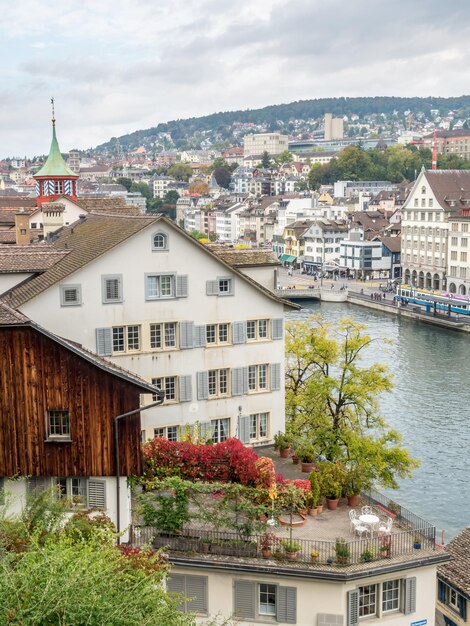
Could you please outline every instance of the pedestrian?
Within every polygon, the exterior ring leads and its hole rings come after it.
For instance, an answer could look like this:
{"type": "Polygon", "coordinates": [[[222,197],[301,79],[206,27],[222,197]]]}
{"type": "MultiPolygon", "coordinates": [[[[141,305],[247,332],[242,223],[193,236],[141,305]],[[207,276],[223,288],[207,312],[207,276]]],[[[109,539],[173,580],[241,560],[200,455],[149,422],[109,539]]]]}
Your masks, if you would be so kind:
{"type": "Polygon", "coordinates": [[[331,285],[331,290],[333,290],[334,286],[333,282],[331,285]]]}
{"type": "Polygon", "coordinates": [[[374,296],[374,295],[372,292],[370,295],[371,300],[373,300],[374,296]]]}

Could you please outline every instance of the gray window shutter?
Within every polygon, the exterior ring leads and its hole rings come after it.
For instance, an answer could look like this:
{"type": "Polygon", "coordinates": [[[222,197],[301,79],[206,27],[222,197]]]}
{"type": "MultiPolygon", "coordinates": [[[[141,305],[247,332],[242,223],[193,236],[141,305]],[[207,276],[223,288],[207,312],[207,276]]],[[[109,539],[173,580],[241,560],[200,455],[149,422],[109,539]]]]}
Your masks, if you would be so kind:
{"type": "Polygon", "coordinates": [[[234,617],[238,618],[251,619],[255,619],[256,601],[256,583],[251,581],[237,580],[234,583],[234,617]]]}
{"type": "Polygon", "coordinates": [[[98,480],[90,479],[88,482],[88,507],[94,507],[104,509],[106,508],[106,484],[104,480],[98,480]]]}
{"type": "Polygon", "coordinates": [[[281,386],[281,378],[280,374],[281,370],[281,363],[274,363],[276,364],[271,364],[270,369],[270,376],[271,390],[280,390],[281,386]]]}
{"type": "MultiPolygon", "coordinates": [[[[186,577],[181,574],[172,574],[167,580],[167,588],[169,592],[185,596],[185,590],[186,586],[185,581],[186,577]]],[[[185,611],[185,603],[184,598],[178,608],[181,611],[185,611]]]]}
{"type": "Polygon", "coordinates": [[[206,295],[212,296],[213,295],[218,295],[219,291],[219,282],[216,280],[209,280],[207,281],[206,282],[206,295]]]}
{"type": "Polygon", "coordinates": [[[112,355],[112,328],[95,328],[96,336],[96,351],[98,355],[103,356],[108,356],[112,355]]]}
{"type": "Polygon", "coordinates": [[[277,621],[281,623],[294,624],[296,623],[297,591],[296,587],[287,587],[279,586],[277,589],[277,621]]]}
{"type": "Polygon", "coordinates": [[[246,342],[246,321],[237,321],[232,323],[232,344],[241,344],[246,342]]]}
{"type": "Polygon", "coordinates": [[[358,626],[359,622],[359,590],[354,590],[349,592],[348,591],[347,600],[348,604],[347,611],[347,626],[358,626]]]}
{"type": "Polygon", "coordinates": [[[51,487],[51,479],[43,477],[33,477],[27,479],[27,495],[31,497],[37,496],[39,494],[45,491],[51,487]]]}
{"type": "Polygon", "coordinates": [[[177,275],[176,278],[176,297],[188,297],[188,275],[177,275]]]}
{"type": "Polygon", "coordinates": [[[201,422],[199,425],[199,431],[201,439],[211,438],[212,434],[211,424],[210,420],[205,422],[201,422]]]}
{"type": "Polygon", "coordinates": [[[207,370],[202,372],[197,372],[197,400],[204,400],[208,399],[208,374],[207,370]]]}
{"type": "Polygon", "coordinates": [[[185,375],[179,377],[179,402],[192,402],[192,384],[191,375],[185,375]]]}
{"type": "Polygon", "coordinates": [[[241,414],[238,418],[238,437],[241,442],[246,444],[250,443],[250,415],[242,416],[241,414]]]}
{"type": "Polygon", "coordinates": [[[186,582],[187,610],[188,612],[203,613],[208,613],[208,608],[207,594],[208,586],[208,578],[205,576],[200,576],[186,575],[186,582]]]}
{"type": "Polygon", "coordinates": [[[244,380],[244,369],[248,369],[242,367],[232,368],[232,396],[243,395],[244,391],[243,378],[244,380]]]}
{"type": "Polygon", "coordinates": [[[404,614],[410,614],[416,612],[416,577],[405,578],[405,593],[404,610],[404,614]]]}
{"type": "Polygon", "coordinates": [[[271,338],[274,340],[278,340],[283,338],[283,332],[284,322],[283,318],[277,318],[271,320],[271,338]]]}
{"type": "Polygon", "coordinates": [[[179,323],[179,345],[180,349],[186,349],[194,347],[194,322],[190,321],[183,321],[179,323]]]}
{"type": "Polygon", "coordinates": [[[206,325],[203,325],[199,326],[194,326],[194,347],[205,347],[206,345],[206,325]]]}

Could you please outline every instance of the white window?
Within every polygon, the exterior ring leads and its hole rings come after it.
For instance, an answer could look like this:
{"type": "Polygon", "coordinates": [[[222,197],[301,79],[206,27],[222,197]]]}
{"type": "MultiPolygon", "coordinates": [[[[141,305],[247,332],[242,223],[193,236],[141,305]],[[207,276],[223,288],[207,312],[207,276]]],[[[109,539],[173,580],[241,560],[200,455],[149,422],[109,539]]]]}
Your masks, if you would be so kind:
{"type": "Polygon", "coordinates": [[[115,303],[122,302],[123,298],[122,293],[122,275],[111,275],[107,276],[102,276],[102,303],[115,303]]]}
{"type": "Polygon", "coordinates": [[[393,580],[382,583],[382,612],[384,613],[392,611],[398,611],[400,607],[400,596],[401,580],[393,580]]]}
{"type": "Polygon", "coordinates": [[[359,587],[359,617],[374,616],[377,614],[377,585],[366,585],[359,587]]]}
{"type": "Polygon", "coordinates": [[[255,440],[264,439],[268,437],[269,416],[269,412],[261,412],[263,413],[250,414],[250,432],[249,436],[250,440],[255,440]]]}
{"type": "Polygon", "coordinates": [[[156,299],[173,298],[175,297],[175,274],[146,274],[146,300],[156,299]]]}
{"type": "Polygon", "coordinates": [[[152,240],[152,249],[155,251],[163,251],[168,250],[168,236],[164,233],[160,232],[153,235],[152,240]]]}
{"type": "MultiPolygon", "coordinates": [[[[164,404],[178,401],[177,376],[168,376],[166,377],[152,378],[152,384],[157,387],[165,393],[164,404]]],[[[155,395],[155,401],[157,398],[155,395]]]]}
{"type": "Polygon", "coordinates": [[[154,428],[154,437],[160,437],[168,439],[170,441],[178,441],[179,427],[177,426],[165,426],[167,427],[154,428]]]}
{"type": "Polygon", "coordinates": [[[273,584],[268,584],[260,583],[259,586],[259,607],[258,611],[259,615],[276,616],[276,590],[277,586],[273,584]]]}
{"type": "Polygon", "coordinates": [[[130,325],[128,326],[112,327],[112,353],[118,353],[130,351],[136,351],[140,350],[140,325],[130,325]]]}
{"type": "Polygon", "coordinates": [[[229,277],[220,277],[214,280],[210,280],[206,281],[206,294],[214,296],[230,296],[234,294],[234,282],[233,278],[229,277]]]}
{"type": "Polygon", "coordinates": [[[262,319],[258,320],[247,320],[247,341],[262,341],[268,339],[269,337],[268,329],[269,327],[268,319],[262,319]]]}
{"type": "Polygon", "coordinates": [[[363,617],[380,616],[387,613],[396,612],[403,610],[402,592],[405,580],[396,579],[394,580],[386,581],[380,584],[373,584],[362,586],[358,588],[359,596],[359,618],[363,617]]]}
{"type": "Polygon", "coordinates": [[[230,437],[230,418],[224,418],[220,419],[211,420],[211,438],[214,443],[219,443],[226,440],[230,437]]]}
{"type": "Polygon", "coordinates": [[[56,491],[57,496],[61,499],[67,499],[71,501],[71,504],[75,506],[86,507],[88,503],[88,482],[86,478],[80,477],[74,477],[70,478],[62,477],[56,477],[52,479],[52,484],[56,491]]]}
{"type": "Polygon", "coordinates": [[[248,367],[248,388],[249,392],[267,391],[268,387],[268,364],[262,364],[258,365],[253,365],[248,367]]]}
{"type": "Polygon", "coordinates": [[[52,441],[57,440],[71,440],[71,431],[69,410],[49,410],[47,413],[47,432],[48,440],[52,441]]]}
{"type": "Polygon", "coordinates": [[[228,395],[229,391],[229,370],[226,368],[215,370],[208,370],[208,394],[209,398],[224,396],[228,395]]]}
{"type": "Polygon", "coordinates": [[[165,323],[156,323],[150,324],[150,347],[153,349],[162,349],[160,350],[176,348],[177,342],[177,322],[167,322],[165,323]]]}
{"type": "Polygon", "coordinates": [[[218,324],[206,324],[206,344],[209,346],[214,345],[227,344],[229,341],[229,329],[230,325],[227,323],[222,323],[218,324]]]}
{"type": "Polygon", "coordinates": [[[81,285],[60,285],[60,302],[61,306],[77,306],[81,304],[81,285]]]}

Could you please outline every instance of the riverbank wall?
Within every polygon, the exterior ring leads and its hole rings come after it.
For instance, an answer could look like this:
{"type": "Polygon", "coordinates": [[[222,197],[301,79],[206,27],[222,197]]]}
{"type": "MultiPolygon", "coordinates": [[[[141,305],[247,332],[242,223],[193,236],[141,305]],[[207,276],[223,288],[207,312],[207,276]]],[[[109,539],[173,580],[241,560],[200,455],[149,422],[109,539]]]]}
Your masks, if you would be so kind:
{"type": "Polygon", "coordinates": [[[403,306],[398,306],[390,300],[375,300],[366,295],[363,295],[349,290],[348,295],[347,302],[351,304],[368,308],[393,315],[411,319],[421,322],[461,332],[470,333],[470,323],[454,315],[450,317],[439,314],[435,316],[431,313],[425,313],[419,307],[410,305],[405,307],[403,306]]]}

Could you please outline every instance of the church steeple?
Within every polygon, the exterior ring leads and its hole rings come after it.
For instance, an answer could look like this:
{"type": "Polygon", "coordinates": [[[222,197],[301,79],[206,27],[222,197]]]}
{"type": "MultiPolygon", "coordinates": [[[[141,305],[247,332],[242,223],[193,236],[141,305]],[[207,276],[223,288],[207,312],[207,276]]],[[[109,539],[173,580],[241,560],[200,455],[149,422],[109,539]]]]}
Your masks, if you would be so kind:
{"type": "Polygon", "coordinates": [[[51,145],[48,157],[44,165],[33,177],[36,181],[37,205],[39,206],[44,202],[48,202],[56,199],[62,195],[68,195],[75,199],[77,198],[76,187],[78,175],[70,169],[61,154],[56,136],[54,102],[54,98],[51,99],[52,109],[52,138],[51,145]]]}

